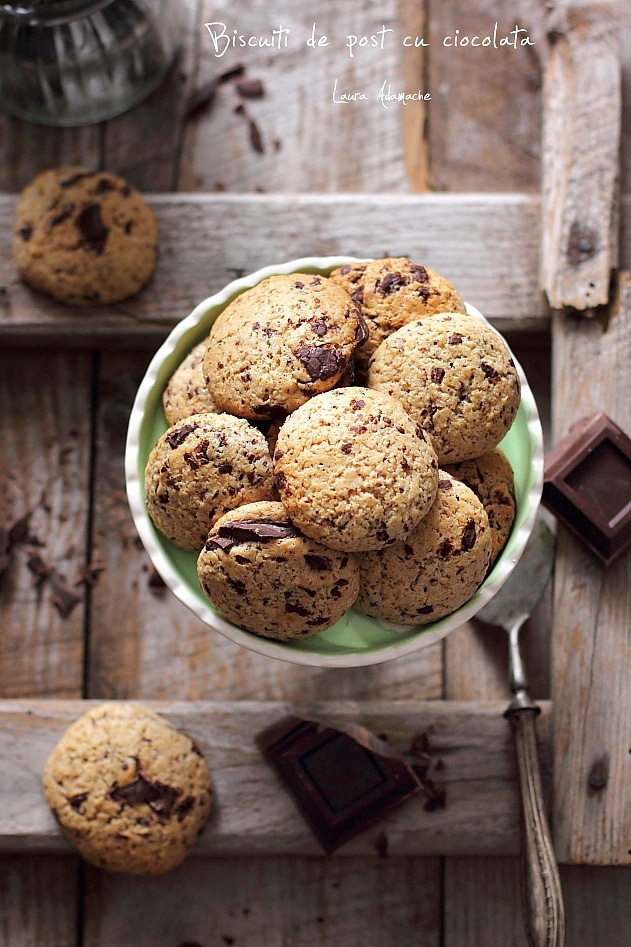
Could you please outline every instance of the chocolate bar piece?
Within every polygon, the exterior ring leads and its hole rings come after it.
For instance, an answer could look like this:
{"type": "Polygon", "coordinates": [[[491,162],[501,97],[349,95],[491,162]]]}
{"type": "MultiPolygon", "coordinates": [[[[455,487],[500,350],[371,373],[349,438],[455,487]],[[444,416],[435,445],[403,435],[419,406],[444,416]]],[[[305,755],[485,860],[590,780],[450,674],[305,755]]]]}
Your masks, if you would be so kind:
{"type": "Polygon", "coordinates": [[[420,785],[410,767],[402,760],[376,754],[345,733],[328,726],[296,717],[287,717],[256,735],[256,744],[293,794],[303,816],[325,851],[329,853],[360,832],[377,822],[389,811],[420,789],[420,785]]]}
{"type": "Polygon", "coordinates": [[[631,541],[631,439],[603,413],[599,413],[580,422],[546,455],[542,503],[607,565],[625,550],[631,541]]]}

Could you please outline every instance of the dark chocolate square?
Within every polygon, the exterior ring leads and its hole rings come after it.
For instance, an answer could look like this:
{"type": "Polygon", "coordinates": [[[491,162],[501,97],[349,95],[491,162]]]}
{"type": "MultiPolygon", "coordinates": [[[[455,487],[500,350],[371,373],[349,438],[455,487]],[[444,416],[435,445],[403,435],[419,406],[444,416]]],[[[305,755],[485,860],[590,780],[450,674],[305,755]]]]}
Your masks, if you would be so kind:
{"type": "Polygon", "coordinates": [[[364,747],[350,736],[336,729],[296,717],[287,717],[257,735],[256,744],[292,793],[304,818],[326,852],[331,852],[357,834],[375,823],[421,787],[410,767],[399,759],[380,756],[364,747]]]}
{"type": "Polygon", "coordinates": [[[591,418],[581,421],[546,455],[542,503],[607,565],[625,550],[631,541],[631,439],[603,413],[599,412],[591,418]]]}

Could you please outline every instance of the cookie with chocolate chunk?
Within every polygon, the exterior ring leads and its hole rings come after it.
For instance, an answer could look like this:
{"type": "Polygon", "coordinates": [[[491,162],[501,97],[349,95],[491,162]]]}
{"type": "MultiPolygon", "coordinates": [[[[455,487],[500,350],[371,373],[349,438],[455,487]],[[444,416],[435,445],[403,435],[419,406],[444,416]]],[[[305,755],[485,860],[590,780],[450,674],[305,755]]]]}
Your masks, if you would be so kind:
{"type": "Polygon", "coordinates": [[[141,706],[123,702],[102,704],[89,710],[69,727],[47,760],[43,775],[44,795],[65,836],[85,860],[100,868],[127,873],[152,875],[167,872],[181,862],[190,851],[209,816],[213,799],[213,786],[206,762],[196,744],[159,715],[141,706]]]}
{"type": "Polygon", "coordinates": [[[487,513],[492,537],[492,548],[491,565],[493,564],[506,544],[512,528],[516,512],[516,506],[513,470],[504,452],[498,447],[474,459],[451,465],[446,465],[445,470],[469,487],[481,501],[487,513]]]}
{"type": "Polygon", "coordinates": [[[520,404],[520,383],[517,371],[506,342],[489,324],[471,316],[458,313],[438,313],[404,325],[383,341],[373,356],[368,373],[368,385],[397,399],[413,419],[419,423],[431,438],[441,466],[474,458],[498,445],[511,426],[520,404]]]}
{"type": "Polygon", "coordinates": [[[344,288],[358,307],[368,326],[369,336],[366,343],[357,354],[357,363],[360,374],[366,372],[371,357],[383,339],[410,321],[438,312],[467,312],[464,303],[456,288],[443,276],[422,265],[403,257],[379,259],[371,262],[351,264],[340,267],[331,273],[330,278],[344,288]]]}
{"type": "Polygon", "coordinates": [[[162,400],[165,416],[168,424],[172,425],[194,414],[203,413],[222,413],[212,398],[205,381],[202,367],[206,344],[205,339],[191,350],[171,376],[163,393],[162,400]]]}
{"type": "Polygon", "coordinates": [[[288,414],[317,394],[332,389],[342,380],[355,350],[366,338],[367,330],[358,310],[346,292],[326,277],[312,274],[295,273],[270,277],[234,299],[218,317],[209,338],[203,364],[205,380],[212,396],[221,409],[252,420],[271,419],[288,414]]]}
{"type": "Polygon", "coordinates": [[[179,548],[195,551],[202,549],[212,524],[227,511],[246,503],[277,498],[273,480],[272,462],[264,435],[245,420],[224,414],[203,413],[191,416],[172,426],[161,436],[151,452],[145,470],[145,485],[147,509],[154,526],[179,548]]]}
{"type": "Polygon", "coordinates": [[[394,399],[379,392],[360,387],[348,387],[318,395],[289,416],[279,431],[274,454],[274,474],[280,496],[293,522],[307,535],[332,548],[351,552],[376,549],[404,538],[427,512],[433,502],[437,487],[438,467],[435,453],[429,438],[394,399]]]}
{"type": "Polygon", "coordinates": [[[78,167],[63,167],[42,172],[23,192],[15,211],[14,260],[23,279],[35,289],[63,303],[78,306],[88,306],[118,302],[138,292],[152,276],[157,256],[158,234],[156,218],[138,191],[120,177],[106,172],[94,172],[78,167]]]}
{"type": "Polygon", "coordinates": [[[198,576],[203,590],[216,609],[232,622],[260,636],[280,640],[311,637],[332,625],[351,607],[358,593],[359,575],[357,563],[352,555],[333,551],[307,537],[291,522],[283,505],[278,502],[257,502],[226,513],[212,528],[198,559],[198,576]]]}
{"type": "Polygon", "coordinates": [[[360,592],[354,608],[380,620],[412,625],[421,625],[433,622],[451,613],[468,601],[485,578],[490,561],[492,542],[487,515],[481,502],[470,489],[441,470],[436,498],[429,512],[404,542],[359,557],[360,575],[360,592]]]}

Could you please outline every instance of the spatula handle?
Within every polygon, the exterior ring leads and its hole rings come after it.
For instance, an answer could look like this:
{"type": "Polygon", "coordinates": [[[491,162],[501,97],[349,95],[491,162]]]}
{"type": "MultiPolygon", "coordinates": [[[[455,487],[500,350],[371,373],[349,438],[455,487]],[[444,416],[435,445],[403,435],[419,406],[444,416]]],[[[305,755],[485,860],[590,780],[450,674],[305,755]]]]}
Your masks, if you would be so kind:
{"type": "Polygon", "coordinates": [[[522,897],[527,933],[531,947],[562,947],[565,940],[565,916],[558,868],[551,840],[544,804],[536,740],[535,719],[539,709],[534,705],[530,707],[509,708],[507,712],[513,730],[518,768],[522,809],[521,880],[522,897]]]}

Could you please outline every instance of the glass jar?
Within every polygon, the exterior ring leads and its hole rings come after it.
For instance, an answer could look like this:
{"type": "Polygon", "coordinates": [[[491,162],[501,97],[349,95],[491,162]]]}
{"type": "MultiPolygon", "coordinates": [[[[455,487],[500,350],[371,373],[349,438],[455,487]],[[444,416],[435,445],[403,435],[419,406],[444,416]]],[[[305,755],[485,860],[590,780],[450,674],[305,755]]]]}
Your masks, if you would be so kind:
{"type": "Polygon", "coordinates": [[[181,42],[184,3],[180,0],[26,0],[11,2],[0,1],[0,109],[28,121],[53,126],[80,126],[102,121],[124,112],[140,102],[159,85],[174,60],[181,42]]]}

